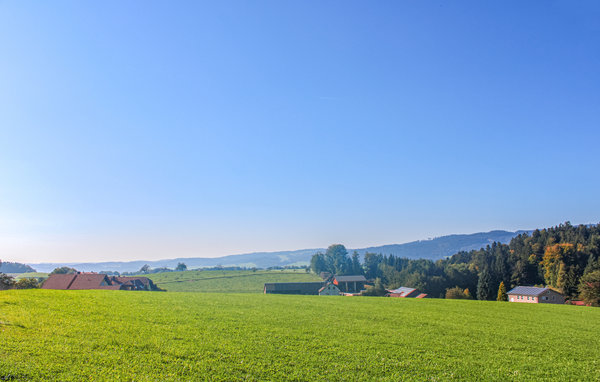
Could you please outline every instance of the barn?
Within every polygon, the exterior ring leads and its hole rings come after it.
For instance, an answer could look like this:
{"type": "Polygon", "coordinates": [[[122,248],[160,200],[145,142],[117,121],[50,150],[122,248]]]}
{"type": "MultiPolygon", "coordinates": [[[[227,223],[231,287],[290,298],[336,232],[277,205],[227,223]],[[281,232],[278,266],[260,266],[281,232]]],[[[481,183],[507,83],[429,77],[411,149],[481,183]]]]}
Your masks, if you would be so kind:
{"type": "Polygon", "coordinates": [[[341,292],[346,293],[358,293],[364,289],[367,282],[366,278],[362,275],[358,275],[340,276],[336,275],[333,279],[333,283],[338,287],[341,292]]]}
{"type": "Polygon", "coordinates": [[[282,282],[278,283],[264,283],[264,294],[286,294],[309,295],[318,295],[320,290],[325,284],[325,282],[282,282]]]}

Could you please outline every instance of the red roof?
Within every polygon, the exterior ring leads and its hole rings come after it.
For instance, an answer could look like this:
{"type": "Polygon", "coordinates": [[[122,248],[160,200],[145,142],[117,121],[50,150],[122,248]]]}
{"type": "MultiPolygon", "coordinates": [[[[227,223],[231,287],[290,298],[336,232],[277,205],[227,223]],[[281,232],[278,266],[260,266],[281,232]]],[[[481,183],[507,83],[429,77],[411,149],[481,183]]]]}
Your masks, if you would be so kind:
{"type": "Polygon", "coordinates": [[[146,277],[108,277],[107,275],[90,272],[91,273],[63,274],[56,274],[50,275],[48,279],[43,284],[42,288],[46,289],[75,290],[100,289],[111,290],[153,290],[150,279],[146,277]]]}
{"type": "Polygon", "coordinates": [[[64,290],[69,289],[75,278],[76,278],[77,274],[51,274],[48,278],[42,285],[42,289],[60,289],[64,290]]]}
{"type": "Polygon", "coordinates": [[[78,274],[74,281],[68,289],[76,290],[93,289],[98,289],[103,286],[107,286],[111,284],[106,275],[100,274],[87,274],[78,274]]]}
{"type": "Polygon", "coordinates": [[[570,301],[570,304],[580,306],[586,306],[586,303],[583,301],[572,301],[574,300],[570,301]]]}

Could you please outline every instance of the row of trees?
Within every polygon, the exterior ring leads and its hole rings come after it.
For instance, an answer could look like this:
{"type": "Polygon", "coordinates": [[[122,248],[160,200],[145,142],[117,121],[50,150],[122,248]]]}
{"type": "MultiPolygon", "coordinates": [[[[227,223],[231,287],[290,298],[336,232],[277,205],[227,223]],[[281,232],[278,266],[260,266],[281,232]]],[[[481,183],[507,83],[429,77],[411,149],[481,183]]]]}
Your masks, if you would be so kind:
{"type": "Polygon", "coordinates": [[[531,285],[548,286],[563,293],[569,299],[583,299],[594,304],[600,304],[600,225],[585,225],[573,226],[568,222],[555,227],[521,234],[511,240],[510,244],[493,243],[485,248],[466,252],[460,252],[446,259],[435,261],[420,259],[415,260],[389,255],[366,253],[362,263],[357,252],[350,256],[344,246],[338,244],[330,246],[325,253],[315,254],[311,260],[311,270],[316,273],[329,272],[336,274],[362,274],[375,282],[375,287],[392,289],[401,286],[414,287],[434,297],[463,298],[476,298],[482,300],[495,300],[506,295],[506,291],[518,285],[531,285]]]}

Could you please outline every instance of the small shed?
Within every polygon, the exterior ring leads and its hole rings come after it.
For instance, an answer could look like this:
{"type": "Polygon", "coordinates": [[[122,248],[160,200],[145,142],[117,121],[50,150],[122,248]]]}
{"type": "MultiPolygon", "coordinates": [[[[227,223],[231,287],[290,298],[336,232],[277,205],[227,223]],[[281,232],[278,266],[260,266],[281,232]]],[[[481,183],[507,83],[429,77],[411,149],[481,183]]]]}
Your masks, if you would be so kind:
{"type": "Polygon", "coordinates": [[[341,295],[339,288],[335,285],[331,283],[329,283],[321,288],[318,292],[320,296],[337,296],[341,295]]]}

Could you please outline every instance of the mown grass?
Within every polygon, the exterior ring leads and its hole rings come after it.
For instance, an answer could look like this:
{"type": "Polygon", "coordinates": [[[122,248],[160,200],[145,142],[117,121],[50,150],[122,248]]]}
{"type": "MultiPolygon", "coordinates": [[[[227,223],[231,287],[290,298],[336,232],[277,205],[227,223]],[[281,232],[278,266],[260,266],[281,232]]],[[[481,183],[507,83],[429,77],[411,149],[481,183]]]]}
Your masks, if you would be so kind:
{"type": "Polygon", "coordinates": [[[600,309],[580,307],[431,299],[427,300],[356,297],[336,297],[242,294],[165,293],[114,291],[84,291],[12,290],[0,292],[0,379],[27,380],[134,380],[138,381],[187,380],[317,380],[344,381],[455,380],[537,381],[542,380],[598,380],[600,373],[600,309]]]}
{"type": "Polygon", "coordinates": [[[299,282],[322,281],[317,275],[307,273],[303,270],[268,270],[246,271],[209,271],[191,271],[159,273],[147,275],[156,285],[169,291],[186,292],[208,292],[247,293],[263,293],[264,283],[273,282],[299,282]]]}

